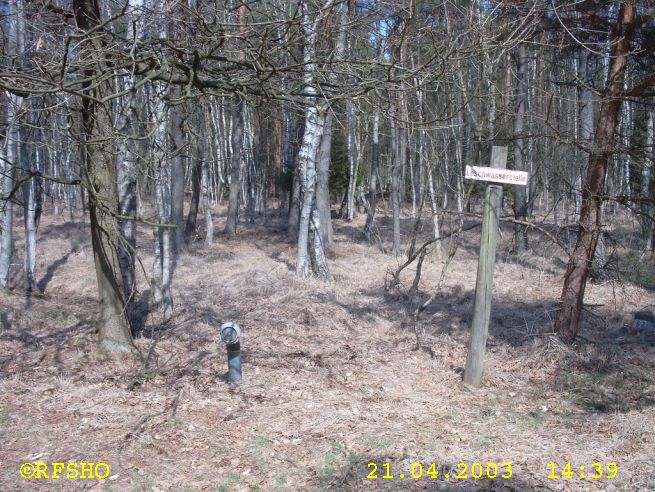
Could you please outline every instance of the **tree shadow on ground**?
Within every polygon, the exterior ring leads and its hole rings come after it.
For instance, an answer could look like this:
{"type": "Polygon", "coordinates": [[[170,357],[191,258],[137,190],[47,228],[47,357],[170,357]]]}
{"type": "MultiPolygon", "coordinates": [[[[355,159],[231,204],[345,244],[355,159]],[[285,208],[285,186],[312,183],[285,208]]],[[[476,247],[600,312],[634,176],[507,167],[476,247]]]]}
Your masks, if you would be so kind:
{"type": "MultiPolygon", "coordinates": [[[[487,345],[488,352],[504,347],[518,358],[540,358],[539,352],[554,353],[557,361],[558,390],[567,391],[571,400],[588,413],[626,412],[655,406],[655,361],[652,356],[655,351],[655,331],[634,331],[630,329],[631,318],[604,306],[584,306],[578,338],[573,346],[565,346],[553,332],[553,321],[559,305],[555,301],[528,302],[517,299],[495,299],[492,306],[487,345]]],[[[456,286],[443,291],[420,316],[420,324],[416,328],[412,316],[415,308],[428,298],[428,293],[420,292],[413,300],[400,290],[386,292],[381,289],[362,293],[361,297],[382,296],[383,303],[369,306],[362,302],[344,303],[331,299],[354,316],[372,322],[379,316],[395,322],[400,332],[415,335],[418,328],[418,338],[426,352],[434,356],[433,347],[437,348],[444,339],[467,346],[475,292],[456,286]]],[[[459,373],[463,368],[453,368],[459,373]]]]}
{"type": "MultiPolygon", "coordinates": [[[[534,222],[542,230],[528,229],[530,248],[528,253],[518,253],[514,251],[514,224],[507,221],[501,221],[499,227],[501,234],[498,244],[497,260],[510,264],[516,264],[529,269],[553,275],[562,275],[567,266],[568,256],[576,240],[577,223],[558,225],[548,221],[534,222]]],[[[644,248],[644,240],[636,231],[617,226],[614,230],[606,232],[607,256],[607,263],[599,269],[597,278],[592,274],[589,281],[609,281],[626,282],[648,290],[655,290],[655,263],[642,262],[639,257],[644,248]],[[627,248],[627,253],[619,247],[627,248]]],[[[459,248],[475,256],[479,255],[479,228],[481,224],[481,218],[464,217],[463,232],[459,236],[459,248]]],[[[378,242],[383,252],[388,253],[392,252],[393,222],[390,216],[384,215],[376,217],[377,237],[375,233],[368,242],[372,245],[378,242]]],[[[366,242],[362,229],[342,220],[335,220],[334,224],[335,232],[354,242],[366,242]]],[[[405,258],[417,219],[405,216],[401,221],[401,239],[403,250],[401,258],[405,258]]],[[[420,247],[423,243],[432,239],[432,225],[429,217],[425,211],[417,230],[416,247],[420,247]]],[[[457,214],[441,214],[441,235],[446,236],[459,228],[459,220],[457,214]]],[[[512,215],[503,214],[506,219],[512,215]]]]}
{"type": "Polygon", "coordinates": [[[4,377],[14,374],[38,370],[47,358],[50,365],[55,367],[60,375],[71,371],[67,355],[70,350],[71,345],[77,337],[93,335],[96,330],[92,320],[87,317],[83,317],[73,324],[62,329],[54,329],[50,326],[23,326],[23,323],[10,323],[5,315],[3,319],[3,329],[0,333],[0,341],[12,344],[14,348],[7,356],[0,357],[0,374],[4,377]]]}
{"type": "Polygon", "coordinates": [[[66,264],[73,251],[71,251],[59,259],[55,261],[47,267],[45,275],[38,281],[37,286],[41,292],[45,292],[47,286],[52,279],[56,271],[61,267],[66,264]]]}
{"type": "Polygon", "coordinates": [[[81,244],[90,244],[90,229],[87,222],[82,221],[78,222],[72,222],[68,221],[61,224],[49,224],[43,227],[39,230],[39,234],[50,239],[69,239],[73,242],[81,244]]]}

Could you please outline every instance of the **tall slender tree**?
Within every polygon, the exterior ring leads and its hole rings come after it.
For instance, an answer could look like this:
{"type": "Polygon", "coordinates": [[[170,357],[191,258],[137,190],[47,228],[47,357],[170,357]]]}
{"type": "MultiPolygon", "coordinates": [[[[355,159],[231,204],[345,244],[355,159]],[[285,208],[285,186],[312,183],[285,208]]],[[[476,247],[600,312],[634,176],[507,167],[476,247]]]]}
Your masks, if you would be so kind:
{"type": "Polygon", "coordinates": [[[613,38],[608,77],[602,97],[593,145],[590,153],[586,176],[582,192],[582,204],[580,213],[578,237],[566,271],[561,298],[561,305],[555,320],[555,330],[563,340],[569,343],[573,342],[577,335],[586,285],[601,228],[601,211],[608,165],[614,145],[616,130],[621,108],[626,68],[630,51],[631,38],[634,33],[636,14],[636,4],[633,0],[622,3],[613,31],[613,38]]]}

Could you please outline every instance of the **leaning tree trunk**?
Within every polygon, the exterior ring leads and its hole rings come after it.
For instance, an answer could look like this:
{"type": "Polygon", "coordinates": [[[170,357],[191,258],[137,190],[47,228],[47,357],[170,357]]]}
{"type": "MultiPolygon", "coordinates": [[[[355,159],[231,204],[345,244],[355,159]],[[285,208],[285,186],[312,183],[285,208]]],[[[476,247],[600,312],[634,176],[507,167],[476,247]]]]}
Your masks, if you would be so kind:
{"type": "Polygon", "coordinates": [[[593,146],[589,158],[588,168],[582,193],[582,202],[577,241],[569,262],[565,275],[560,308],[556,317],[554,329],[565,342],[572,343],[577,336],[585,289],[600,230],[601,209],[607,168],[615,139],[616,128],[622,102],[620,96],[622,91],[628,54],[630,50],[629,30],[635,19],[636,12],[635,3],[627,3],[622,5],[615,30],[616,38],[612,48],[611,62],[605,91],[603,95],[593,146]]]}

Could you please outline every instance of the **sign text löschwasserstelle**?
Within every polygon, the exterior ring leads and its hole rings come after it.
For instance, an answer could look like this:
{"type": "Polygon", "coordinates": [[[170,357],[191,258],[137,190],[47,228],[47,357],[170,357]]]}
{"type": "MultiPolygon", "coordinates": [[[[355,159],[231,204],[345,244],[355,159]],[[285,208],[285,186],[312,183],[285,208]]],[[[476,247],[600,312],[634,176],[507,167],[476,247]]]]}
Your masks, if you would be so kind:
{"type": "Polygon", "coordinates": [[[465,178],[468,179],[512,184],[517,185],[527,185],[528,179],[528,173],[523,171],[499,169],[489,167],[475,166],[467,165],[465,171],[465,178]]]}

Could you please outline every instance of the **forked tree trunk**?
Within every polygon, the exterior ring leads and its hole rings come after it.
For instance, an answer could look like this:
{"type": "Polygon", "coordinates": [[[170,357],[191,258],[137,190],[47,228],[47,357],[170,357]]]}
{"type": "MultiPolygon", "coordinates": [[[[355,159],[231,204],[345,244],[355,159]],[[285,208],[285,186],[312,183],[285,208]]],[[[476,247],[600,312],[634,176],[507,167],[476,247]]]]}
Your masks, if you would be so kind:
{"type": "MultiPolygon", "coordinates": [[[[301,189],[301,205],[298,227],[298,246],[296,268],[296,274],[301,277],[307,277],[313,275],[324,280],[331,280],[329,269],[323,250],[320,231],[320,220],[316,207],[316,163],[325,123],[325,109],[323,105],[323,101],[318,99],[316,89],[313,85],[314,58],[320,17],[311,19],[306,2],[302,2],[304,37],[303,57],[305,64],[304,81],[305,91],[308,95],[306,99],[307,108],[305,114],[305,129],[301,146],[298,157],[298,166],[301,189]]],[[[329,6],[333,2],[327,1],[323,9],[329,6]]]]}
{"type": "Polygon", "coordinates": [[[629,2],[622,5],[614,32],[615,41],[613,45],[610,67],[605,91],[603,95],[595,136],[582,194],[582,202],[577,241],[569,262],[565,276],[561,300],[561,305],[556,317],[554,329],[565,342],[572,343],[577,336],[585,289],[600,230],[601,209],[607,168],[614,143],[617,124],[622,102],[620,97],[623,87],[627,58],[630,48],[630,28],[635,19],[636,9],[634,2],[629,2]]]}
{"type": "MultiPolygon", "coordinates": [[[[300,215],[298,234],[298,246],[296,272],[300,277],[307,277],[313,274],[321,274],[322,266],[316,269],[308,252],[309,244],[310,228],[315,227],[314,212],[316,204],[315,196],[316,176],[316,159],[324,124],[324,118],[315,106],[311,106],[307,109],[305,133],[298,158],[298,166],[301,171],[303,188],[302,193],[302,204],[300,215]]],[[[320,259],[325,257],[319,255],[315,257],[320,259]]]]}

